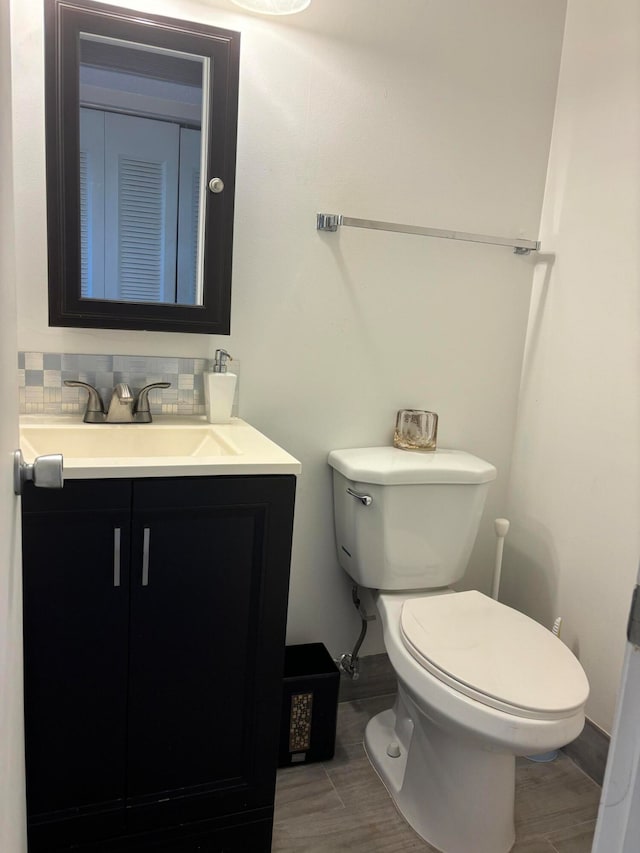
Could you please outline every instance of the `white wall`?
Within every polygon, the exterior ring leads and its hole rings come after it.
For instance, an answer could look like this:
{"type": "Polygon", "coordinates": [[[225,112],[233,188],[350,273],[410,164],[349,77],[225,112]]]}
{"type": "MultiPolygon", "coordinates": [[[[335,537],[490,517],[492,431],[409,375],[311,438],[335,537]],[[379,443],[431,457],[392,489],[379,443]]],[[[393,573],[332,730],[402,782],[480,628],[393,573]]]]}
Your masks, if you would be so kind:
{"type": "Polygon", "coordinates": [[[563,637],[579,656],[593,687],[587,713],[603,729],[610,730],[624,647],[626,623],[640,552],[640,385],[638,375],[640,360],[640,8],[636,0],[569,0],[568,13],[542,227],[543,251],[550,253],[536,273],[523,376],[508,509],[513,524],[505,550],[504,599],[549,625],[557,614],[564,617],[563,637]]]}
{"type": "MultiPolygon", "coordinates": [[[[213,341],[205,336],[67,330],[47,328],[41,0],[15,0],[16,174],[18,187],[19,341],[21,349],[171,355],[209,355],[221,341],[242,361],[240,413],[301,459],[303,470],[297,507],[289,628],[289,641],[324,640],[332,652],[347,651],[358,632],[345,581],[334,556],[330,480],[325,460],[329,448],[389,442],[396,409],[419,406],[439,411],[441,444],[462,447],[490,459],[500,469],[467,580],[488,589],[493,543],[489,520],[503,513],[533,264],[504,249],[345,229],[337,235],[320,235],[314,230],[317,211],[514,236],[537,236],[555,95],[564,12],[559,0],[394,0],[318,0],[302,15],[287,20],[237,14],[226,1],[130,0],[134,8],[205,21],[242,30],[240,112],[231,338],[213,341]]],[[[383,648],[375,631],[365,652],[383,648]]]]}
{"type": "Polygon", "coordinates": [[[12,478],[12,453],[18,445],[18,405],[15,393],[17,366],[13,201],[11,118],[10,18],[8,5],[0,3],[0,145],[0,396],[2,400],[2,416],[0,420],[0,849],[5,853],[21,853],[26,850],[26,836],[22,680],[22,601],[19,499],[14,496],[12,478]]]}

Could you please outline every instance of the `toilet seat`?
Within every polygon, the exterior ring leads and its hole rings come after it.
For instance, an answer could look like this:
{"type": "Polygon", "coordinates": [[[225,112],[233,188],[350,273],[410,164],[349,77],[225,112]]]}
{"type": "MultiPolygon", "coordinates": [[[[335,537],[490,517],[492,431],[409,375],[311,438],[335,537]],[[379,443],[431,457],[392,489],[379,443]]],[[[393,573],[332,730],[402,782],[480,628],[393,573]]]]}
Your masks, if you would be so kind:
{"type": "Polygon", "coordinates": [[[530,618],[476,591],[414,597],[404,600],[400,617],[400,632],[405,649],[424,669],[457,691],[489,706],[516,716],[545,720],[559,719],[570,715],[583,706],[589,693],[588,683],[581,666],[569,649],[549,631],[530,618]]]}

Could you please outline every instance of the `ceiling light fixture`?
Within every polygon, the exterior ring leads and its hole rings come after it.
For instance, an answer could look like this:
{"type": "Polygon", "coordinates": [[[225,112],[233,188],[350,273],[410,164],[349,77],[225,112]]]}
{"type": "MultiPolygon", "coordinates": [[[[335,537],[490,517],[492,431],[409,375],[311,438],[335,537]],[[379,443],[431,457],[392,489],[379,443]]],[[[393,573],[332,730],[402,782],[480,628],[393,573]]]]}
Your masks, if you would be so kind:
{"type": "Polygon", "coordinates": [[[306,9],[310,4],[312,0],[231,0],[234,4],[250,11],[270,15],[286,15],[298,13],[306,9]]]}

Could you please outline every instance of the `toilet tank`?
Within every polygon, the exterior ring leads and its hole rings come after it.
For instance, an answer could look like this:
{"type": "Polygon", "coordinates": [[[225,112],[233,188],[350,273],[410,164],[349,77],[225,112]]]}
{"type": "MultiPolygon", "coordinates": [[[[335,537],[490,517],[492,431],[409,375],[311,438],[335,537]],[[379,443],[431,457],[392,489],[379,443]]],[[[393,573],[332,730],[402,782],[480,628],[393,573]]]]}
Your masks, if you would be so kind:
{"type": "Polygon", "coordinates": [[[392,446],[331,451],[328,461],[333,470],[334,513],[338,558],[341,566],[356,583],[364,587],[387,590],[438,588],[452,584],[463,576],[477,533],[488,489],[497,472],[493,465],[464,451],[442,449],[433,452],[400,450],[392,446]]]}

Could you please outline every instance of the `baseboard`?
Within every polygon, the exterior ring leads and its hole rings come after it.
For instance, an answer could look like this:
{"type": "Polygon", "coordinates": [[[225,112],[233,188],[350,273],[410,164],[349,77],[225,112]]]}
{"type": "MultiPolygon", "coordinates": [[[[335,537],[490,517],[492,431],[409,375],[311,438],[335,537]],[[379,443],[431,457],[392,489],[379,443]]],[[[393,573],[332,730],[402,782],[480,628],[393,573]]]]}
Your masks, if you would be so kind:
{"type": "Polygon", "coordinates": [[[586,719],[585,726],[581,734],[572,742],[564,747],[564,752],[589,776],[600,785],[602,785],[607,761],[610,739],[606,733],[590,720],[586,719]]]}
{"type": "Polygon", "coordinates": [[[397,692],[397,682],[395,674],[386,653],[360,657],[360,674],[358,679],[354,680],[342,673],[339,694],[339,702],[350,701],[397,692]]]}

